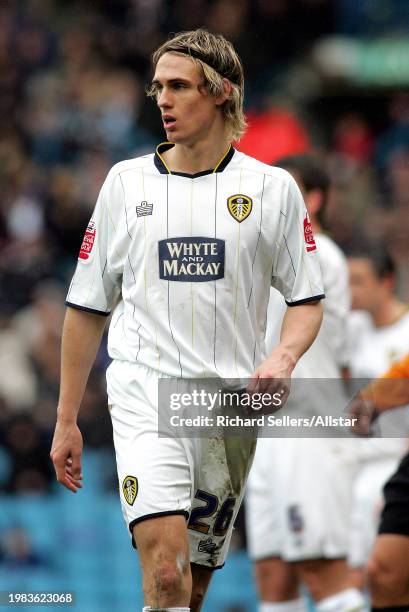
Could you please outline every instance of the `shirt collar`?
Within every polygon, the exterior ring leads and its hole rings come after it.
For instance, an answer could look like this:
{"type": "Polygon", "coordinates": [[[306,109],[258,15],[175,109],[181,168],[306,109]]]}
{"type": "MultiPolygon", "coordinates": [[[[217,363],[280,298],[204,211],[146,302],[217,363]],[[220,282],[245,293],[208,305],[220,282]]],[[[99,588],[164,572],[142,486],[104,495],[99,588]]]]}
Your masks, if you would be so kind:
{"type": "Polygon", "coordinates": [[[193,174],[191,174],[180,172],[171,172],[169,168],[166,164],[162,156],[164,152],[175,146],[173,142],[163,142],[158,145],[155,152],[154,159],[155,166],[161,174],[164,174],[180,176],[191,178],[195,178],[209,174],[222,172],[227,166],[235,154],[235,150],[231,144],[229,148],[223,155],[214,168],[193,174]]]}

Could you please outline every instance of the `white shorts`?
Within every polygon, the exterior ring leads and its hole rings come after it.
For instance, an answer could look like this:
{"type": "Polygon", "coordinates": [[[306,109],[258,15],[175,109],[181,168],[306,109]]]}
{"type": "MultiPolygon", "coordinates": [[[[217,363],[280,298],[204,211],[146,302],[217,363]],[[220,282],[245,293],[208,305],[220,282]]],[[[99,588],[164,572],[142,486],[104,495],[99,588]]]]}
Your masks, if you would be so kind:
{"type": "Polygon", "coordinates": [[[249,478],[246,496],[247,531],[250,557],[256,560],[277,555],[287,561],[298,561],[321,558],[333,559],[347,557],[348,549],[353,483],[358,466],[355,450],[356,446],[354,439],[305,438],[271,439],[264,438],[259,440],[253,466],[249,478]]]}
{"type": "Polygon", "coordinates": [[[172,437],[158,437],[158,387],[159,373],[149,368],[127,362],[114,361],[107,370],[107,381],[109,408],[112,420],[121,501],[124,517],[131,533],[134,525],[147,519],[169,515],[183,515],[187,518],[191,562],[216,569],[222,566],[226,559],[235,519],[243,497],[244,487],[257,442],[254,438],[225,438],[221,436],[210,438],[191,439],[172,437]]]}

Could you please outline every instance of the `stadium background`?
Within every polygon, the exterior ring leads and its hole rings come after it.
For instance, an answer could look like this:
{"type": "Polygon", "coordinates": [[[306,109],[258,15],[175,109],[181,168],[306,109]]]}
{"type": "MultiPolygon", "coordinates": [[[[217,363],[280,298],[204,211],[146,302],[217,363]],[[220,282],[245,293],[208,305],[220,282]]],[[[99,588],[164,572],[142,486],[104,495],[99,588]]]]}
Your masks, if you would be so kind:
{"type": "MultiPolygon", "coordinates": [[[[226,35],[235,45],[244,62],[246,77],[246,106],[251,129],[238,147],[268,163],[285,154],[313,149],[330,172],[334,183],[328,208],[333,237],[346,249],[364,235],[389,246],[399,269],[399,294],[409,300],[409,3],[405,0],[99,0],[84,2],[64,0],[2,1],[0,7],[0,586],[0,590],[75,591],[80,612],[138,609],[141,593],[137,562],[124,529],[118,495],[110,426],[105,405],[103,373],[108,361],[105,346],[101,347],[81,409],[80,426],[84,436],[84,489],[74,496],[56,485],[48,456],[54,424],[59,374],[59,349],[64,297],[87,222],[106,171],[118,160],[146,153],[163,138],[155,105],[143,95],[150,76],[149,54],[171,32],[203,26],[226,35]]],[[[251,571],[244,547],[245,535],[239,523],[226,569],[216,575],[204,610],[216,612],[249,612],[257,609],[251,571]]]]}

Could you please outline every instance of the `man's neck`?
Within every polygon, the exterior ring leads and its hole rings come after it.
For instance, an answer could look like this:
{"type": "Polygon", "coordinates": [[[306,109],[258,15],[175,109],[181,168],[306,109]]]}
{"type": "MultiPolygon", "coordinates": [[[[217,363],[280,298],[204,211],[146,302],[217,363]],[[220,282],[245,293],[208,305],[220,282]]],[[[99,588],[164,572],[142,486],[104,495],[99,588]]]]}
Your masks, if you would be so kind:
{"type": "Polygon", "coordinates": [[[177,144],[162,155],[171,172],[181,172],[189,174],[195,174],[203,171],[215,169],[230,148],[230,142],[224,138],[222,139],[209,141],[208,139],[197,142],[191,145],[183,144],[177,144]]]}
{"type": "Polygon", "coordinates": [[[374,322],[375,327],[381,327],[391,325],[398,321],[401,317],[408,309],[408,305],[393,297],[392,296],[389,300],[385,301],[378,306],[372,314],[373,324],[374,322]]]}

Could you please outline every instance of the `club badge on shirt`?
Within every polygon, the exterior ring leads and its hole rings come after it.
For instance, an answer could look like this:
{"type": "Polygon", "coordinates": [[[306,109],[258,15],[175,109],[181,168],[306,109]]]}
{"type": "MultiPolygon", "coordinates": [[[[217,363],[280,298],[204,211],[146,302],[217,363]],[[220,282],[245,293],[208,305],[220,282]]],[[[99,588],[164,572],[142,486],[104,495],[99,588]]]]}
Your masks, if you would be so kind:
{"type": "Polygon", "coordinates": [[[79,254],[79,259],[86,260],[88,259],[92,251],[94,244],[96,233],[95,223],[92,221],[90,221],[85,232],[79,254]]]}
{"type": "Polygon", "coordinates": [[[240,194],[235,195],[231,196],[227,199],[227,204],[229,212],[234,219],[240,223],[246,219],[250,214],[252,209],[253,203],[252,199],[246,195],[240,194]]]}

